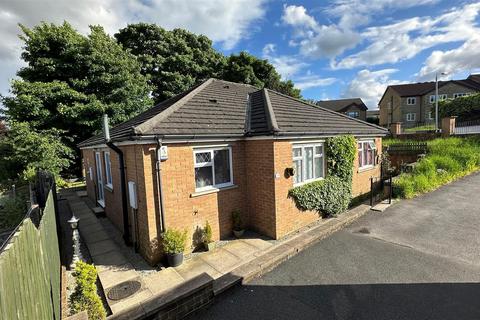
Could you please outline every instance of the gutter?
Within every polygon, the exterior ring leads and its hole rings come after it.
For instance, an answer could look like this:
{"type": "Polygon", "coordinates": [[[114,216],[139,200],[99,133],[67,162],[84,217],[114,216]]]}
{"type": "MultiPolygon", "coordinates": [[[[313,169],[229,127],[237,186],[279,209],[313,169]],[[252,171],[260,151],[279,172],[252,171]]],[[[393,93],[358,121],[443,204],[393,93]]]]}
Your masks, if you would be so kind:
{"type": "Polygon", "coordinates": [[[157,143],[155,151],[155,161],[156,185],[158,197],[158,205],[159,219],[157,219],[157,232],[163,233],[165,230],[165,222],[164,211],[165,213],[164,205],[164,201],[161,183],[161,162],[160,151],[162,146],[162,142],[161,138],[157,137],[156,138],[157,143]]]}
{"type": "Polygon", "coordinates": [[[108,124],[108,116],[104,114],[103,120],[106,145],[111,149],[118,155],[119,159],[119,164],[121,192],[122,205],[123,227],[123,237],[124,241],[127,246],[131,246],[129,225],[129,221],[127,203],[127,198],[126,183],[125,172],[124,155],[122,150],[113,143],[110,139],[108,124]]]}

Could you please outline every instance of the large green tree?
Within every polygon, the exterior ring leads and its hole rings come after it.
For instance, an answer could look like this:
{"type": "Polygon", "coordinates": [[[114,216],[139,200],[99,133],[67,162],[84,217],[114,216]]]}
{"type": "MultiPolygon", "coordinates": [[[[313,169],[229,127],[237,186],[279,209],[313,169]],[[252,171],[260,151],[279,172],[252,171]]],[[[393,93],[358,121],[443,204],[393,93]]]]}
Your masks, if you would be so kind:
{"type": "Polygon", "coordinates": [[[183,29],[175,29],[169,32],[155,24],[139,23],[129,25],[118,32],[115,37],[122,46],[133,54],[137,56],[142,65],[142,73],[150,78],[150,83],[153,87],[153,98],[158,102],[187,90],[199,81],[212,77],[219,77],[225,63],[225,57],[214,49],[210,39],[202,35],[196,35],[183,29]]]}
{"type": "MultiPolygon", "coordinates": [[[[50,129],[56,129],[61,142],[73,150],[78,142],[91,136],[101,128],[101,116],[104,112],[109,115],[113,125],[120,123],[145,110],[151,106],[150,87],[145,76],[141,74],[140,64],[134,56],[126,51],[99,26],[91,26],[89,35],[85,36],[79,33],[65,21],[62,25],[42,23],[32,29],[21,26],[23,33],[20,37],[24,43],[22,58],[28,64],[18,72],[19,80],[12,81],[10,95],[2,98],[5,108],[4,112],[9,123],[28,123],[30,129],[40,135],[51,136],[50,129]]],[[[75,170],[79,168],[79,159],[77,151],[75,170]]]]}
{"type": "Polygon", "coordinates": [[[281,77],[275,69],[274,66],[264,59],[260,59],[246,52],[243,51],[238,54],[233,54],[228,57],[227,62],[222,73],[222,79],[235,82],[250,84],[261,88],[266,87],[296,98],[301,98],[300,90],[295,88],[293,82],[290,80],[282,82],[281,77]]]}
{"type": "Polygon", "coordinates": [[[280,76],[271,63],[244,52],[226,57],[212,47],[212,41],[205,36],[194,34],[182,29],[175,29],[169,32],[155,24],[138,23],[129,25],[118,32],[115,37],[124,47],[137,56],[142,65],[142,73],[149,77],[151,83],[154,88],[153,95],[157,102],[183,92],[195,84],[210,77],[215,77],[230,81],[254,85],[261,88],[265,87],[299,98],[301,90],[294,88],[293,81],[282,81],[280,76]]]}

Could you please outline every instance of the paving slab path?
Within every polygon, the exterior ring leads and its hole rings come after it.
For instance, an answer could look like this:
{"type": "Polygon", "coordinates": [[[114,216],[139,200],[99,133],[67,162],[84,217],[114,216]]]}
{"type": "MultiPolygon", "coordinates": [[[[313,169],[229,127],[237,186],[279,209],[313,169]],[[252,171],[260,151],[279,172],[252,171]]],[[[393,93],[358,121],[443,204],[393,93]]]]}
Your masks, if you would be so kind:
{"type": "Polygon", "coordinates": [[[371,212],[344,229],[310,247],[263,276],[222,294],[211,306],[191,316],[191,319],[379,319],[433,319],[437,320],[454,319],[480,319],[480,173],[476,173],[415,199],[401,201],[382,212],[371,212]]]}

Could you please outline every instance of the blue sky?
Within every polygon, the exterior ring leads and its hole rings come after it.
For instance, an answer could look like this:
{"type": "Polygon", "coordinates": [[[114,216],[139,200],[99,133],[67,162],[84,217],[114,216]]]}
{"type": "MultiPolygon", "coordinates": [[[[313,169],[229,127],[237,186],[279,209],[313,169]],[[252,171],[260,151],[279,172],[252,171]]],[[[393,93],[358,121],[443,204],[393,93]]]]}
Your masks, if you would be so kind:
{"type": "Polygon", "coordinates": [[[473,1],[419,0],[334,0],[330,1],[218,0],[83,0],[72,6],[69,0],[7,0],[0,3],[0,39],[0,93],[8,93],[8,82],[21,64],[19,58],[21,43],[17,38],[19,22],[31,27],[42,20],[59,23],[65,20],[69,21],[81,32],[88,32],[89,24],[102,24],[110,34],[129,23],[141,21],[154,22],[167,29],[182,27],[196,33],[203,33],[213,39],[216,48],[227,54],[245,50],[257,56],[269,59],[285,79],[292,79],[301,90],[304,97],[319,100],[355,97],[361,97],[371,109],[376,109],[379,98],[387,85],[416,81],[432,81],[436,72],[448,72],[447,78],[461,78],[480,70],[480,32],[479,21],[480,3],[473,1]]]}

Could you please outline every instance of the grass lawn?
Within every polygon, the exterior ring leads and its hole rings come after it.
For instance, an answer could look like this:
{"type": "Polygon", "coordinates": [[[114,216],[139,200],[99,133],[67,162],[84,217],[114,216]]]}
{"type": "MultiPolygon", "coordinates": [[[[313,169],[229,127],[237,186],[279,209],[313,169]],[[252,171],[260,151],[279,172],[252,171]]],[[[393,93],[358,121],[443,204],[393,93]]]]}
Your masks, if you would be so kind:
{"type": "Polygon", "coordinates": [[[404,131],[410,133],[422,131],[430,131],[435,130],[435,125],[433,124],[428,124],[430,125],[426,125],[415,127],[409,128],[405,128],[404,131]]]}
{"type": "MultiPolygon", "coordinates": [[[[412,173],[404,173],[397,177],[394,182],[394,195],[398,197],[407,198],[411,198],[423,193],[434,190],[443,185],[480,169],[480,138],[462,138],[452,137],[450,138],[440,138],[428,141],[427,140],[428,150],[427,156],[419,162],[412,173]]],[[[387,141],[387,143],[392,143],[392,141],[387,141]]]]}

